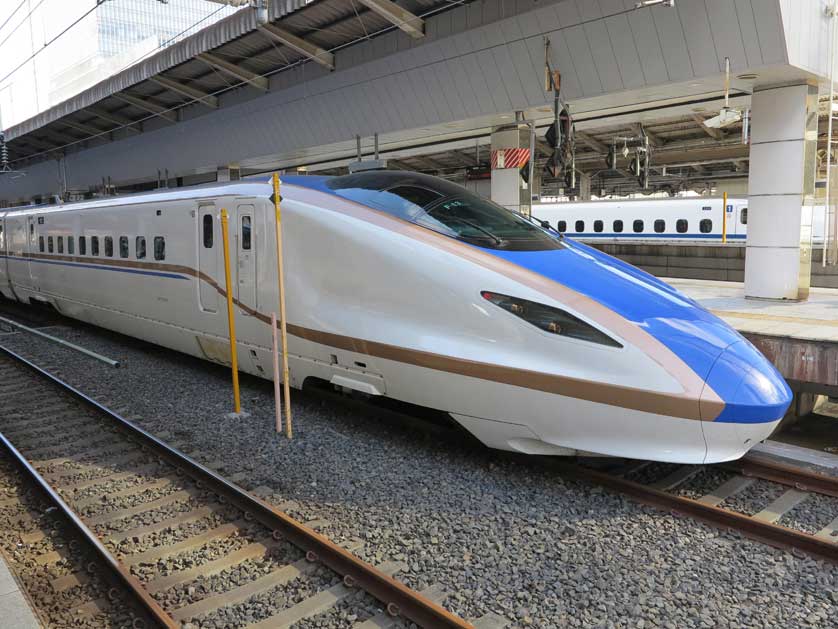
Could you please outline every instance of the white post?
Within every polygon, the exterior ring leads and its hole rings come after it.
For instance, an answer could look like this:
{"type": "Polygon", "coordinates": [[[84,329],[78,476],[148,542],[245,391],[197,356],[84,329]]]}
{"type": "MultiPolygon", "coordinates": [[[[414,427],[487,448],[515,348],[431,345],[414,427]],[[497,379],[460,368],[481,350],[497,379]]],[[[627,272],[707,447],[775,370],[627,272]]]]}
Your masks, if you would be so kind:
{"type": "Polygon", "coordinates": [[[278,356],[279,350],[278,345],[277,322],[276,313],[272,312],[271,317],[272,341],[272,350],[273,378],[275,398],[276,432],[280,434],[282,430],[281,409],[280,380],[279,363],[278,356]]]}

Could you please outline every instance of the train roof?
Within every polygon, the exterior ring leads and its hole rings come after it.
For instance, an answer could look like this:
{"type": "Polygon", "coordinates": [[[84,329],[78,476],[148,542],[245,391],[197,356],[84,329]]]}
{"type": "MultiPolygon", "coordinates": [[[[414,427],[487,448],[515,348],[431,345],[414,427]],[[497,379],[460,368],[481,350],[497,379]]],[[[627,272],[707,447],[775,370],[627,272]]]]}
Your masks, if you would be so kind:
{"type": "Polygon", "coordinates": [[[178,188],[168,188],[128,195],[114,196],[54,205],[25,206],[16,208],[8,208],[0,213],[0,216],[42,214],[64,211],[108,207],[115,207],[145,203],[158,203],[166,201],[210,198],[220,196],[259,196],[270,197],[273,191],[268,176],[229,182],[218,182],[178,188]]]}
{"type": "MultiPolygon", "coordinates": [[[[720,196],[706,197],[700,197],[678,197],[656,198],[609,199],[601,199],[585,201],[547,202],[533,204],[534,207],[543,206],[548,206],[553,207],[567,205],[578,205],[589,204],[593,205],[626,204],[654,204],[658,203],[663,204],[696,202],[709,201],[720,201],[724,198],[720,196]]],[[[727,201],[738,202],[748,202],[748,196],[729,196],[727,201]]]]}

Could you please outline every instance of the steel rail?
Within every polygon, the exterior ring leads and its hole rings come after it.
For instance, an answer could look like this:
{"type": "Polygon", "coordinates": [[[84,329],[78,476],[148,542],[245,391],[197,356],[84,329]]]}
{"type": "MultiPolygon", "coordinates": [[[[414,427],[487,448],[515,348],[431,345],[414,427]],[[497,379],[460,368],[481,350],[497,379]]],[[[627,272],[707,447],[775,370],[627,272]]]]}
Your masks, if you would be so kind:
{"type": "Polygon", "coordinates": [[[838,564],[838,544],[817,538],[811,535],[771,523],[765,522],[736,512],[705,504],[692,499],[672,494],[638,483],[605,473],[569,463],[557,462],[553,465],[562,475],[579,480],[590,482],[629,496],[644,504],[666,510],[675,515],[686,515],[717,528],[735,530],[750,538],[775,547],[786,549],[796,549],[829,561],[838,564]]]}
{"type": "Polygon", "coordinates": [[[87,406],[105,415],[132,436],[193,478],[197,482],[221,495],[282,537],[306,552],[306,557],[311,561],[319,561],[343,577],[346,585],[361,588],[384,604],[389,614],[402,617],[423,627],[445,629],[473,629],[472,625],[415,591],[381,572],[371,565],[270,505],[247,492],[98,402],[10,349],[0,346],[0,355],[5,355],[52,382],[87,406]]]}
{"type": "Polygon", "coordinates": [[[751,455],[749,455],[739,460],[725,464],[724,467],[735,470],[745,476],[758,478],[793,487],[799,490],[813,492],[831,496],[838,497],[838,477],[829,476],[797,467],[770,461],[751,455]]]}
{"type": "Polygon", "coordinates": [[[89,545],[113,573],[133,594],[140,603],[161,626],[173,629],[178,629],[181,625],[169,616],[142,586],[137,578],[132,575],[129,570],[112,555],[96,536],[50,485],[4,435],[0,431],[0,441],[14,460],[32,479],[71,523],[85,543],[89,545]]]}

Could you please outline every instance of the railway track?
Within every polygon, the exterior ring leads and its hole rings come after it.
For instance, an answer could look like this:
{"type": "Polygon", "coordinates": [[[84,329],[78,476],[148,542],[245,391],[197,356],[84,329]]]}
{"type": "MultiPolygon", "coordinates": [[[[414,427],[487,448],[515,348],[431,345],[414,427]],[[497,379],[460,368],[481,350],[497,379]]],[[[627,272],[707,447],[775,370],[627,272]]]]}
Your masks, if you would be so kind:
{"type": "Polygon", "coordinates": [[[0,441],[11,459],[32,479],[75,529],[97,561],[87,569],[56,577],[50,585],[58,595],[90,580],[90,572],[101,568],[130,595],[152,624],[177,628],[186,623],[257,627],[285,627],[351,603],[361,590],[378,600],[385,611],[374,617],[358,619],[358,629],[392,626],[400,619],[425,627],[472,627],[434,602],[445,596],[438,587],[419,594],[391,577],[404,567],[395,561],[373,567],[352,554],[361,544],[338,546],[269,504],[248,493],[13,352],[0,347],[0,399],[3,405],[0,441]]]}
{"type": "Polygon", "coordinates": [[[554,463],[563,475],[590,482],[627,495],[638,501],[670,512],[674,515],[691,517],[718,528],[737,531],[748,537],[775,547],[803,552],[838,564],[838,477],[828,476],[749,455],[740,460],[727,464],[710,466],[657,464],[643,461],[630,463],[608,472],[564,462],[554,463]],[[802,523],[793,515],[805,510],[816,500],[818,517],[810,522],[802,523]]]}

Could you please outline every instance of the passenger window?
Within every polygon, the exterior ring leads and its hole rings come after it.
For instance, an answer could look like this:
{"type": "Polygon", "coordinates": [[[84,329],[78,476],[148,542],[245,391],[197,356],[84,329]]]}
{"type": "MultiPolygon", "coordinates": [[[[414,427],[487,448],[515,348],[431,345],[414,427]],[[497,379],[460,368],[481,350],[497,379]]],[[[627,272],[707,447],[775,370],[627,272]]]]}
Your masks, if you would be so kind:
{"type": "Polygon", "coordinates": [[[575,223],[575,232],[580,233],[584,232],[585,226],[585,224],[583,220],[577,220],[575,223]]]}
{"type": "Polygon", "coordinates": [[[701,233],[711,233],[713,228],[712,227],[712,219],[701,219],[699,227],[701,233]]]}
{"type": "Polygon", "coordinates": [[[73,250],[75,249],[74,244],[74,237],[72,236],[68,236],[67,241],[67,250],[69,255],[74,255],[75,251],[73,250]]]}
{"type": "Polygon", "coordinates": [[[661,219],[656,219],[654,222],[654,231],[657,233],[663,233],[665,230],[665,220],[661,219]]]}
{"type": "Polygon", "coordinates": [[[599,233],[603,232],[604,226],[603,221],[601,220],[595,220],[594,223],[594,232],[599,233]]]}
{"type": "Polygon", "coordinates": [[[636,233],[642,233],[644,230],[644,222],[645,221],[637,219],[639,220],[634,220],[633,225],[633,231],[636,233]]]}
{"type": "Polygon", "coordinates": [[[558,220],[557,230],[561,233],[563,233],[567,231],[567,222],[564,220],[560,220],[559,222],[558,220]]]}
{"type": "Polygon", "coordinates": [[[748,208],[746,207],[741,209],[740,214],[740,220],[741,224],[745,225],[747,224],[747,220],[748,208]]]}
{"type": "Polygon", "coordinates": [[[39,250],[42,254],[45,250],[45,247],[44,238],[45,237],[41,236],[39,238],[39,250]]]}
{"type": "Polygon", "coordinates": [[[676,222],[676,231],[679,233],[686,233],[688,230],[688,219],[678,219],[676,222]]]}
{"type": "Polygon", "coordinates": [[[213,226],[213,218],[211,214],[205,214],[203,217],[203,244],[205,248],[212,248],[213,246],[214,229],[213,226]]]}
{"type": "Polygon", "coordinates": [[[146,242],[145,237],[137,236],[135,242],[136,255],[137,259],[144,259],[146,256],[146,242]]]}
{"type": "Polygon", "coordinates": [[[109,236],[104,237],[104,241],[105,257],[113,257],[113,237],[109,236]]]}
{"type": "Polygon", "coordinates": [[[48,236],[48,252],[53,254],[54,250],[54,240],[52,236],[48,236]]]}
{"type": "Polygon", "coordinates": [[[57,239],[57,252],[59,253],[63,253],[64,251],[64,243],[63,236],[58,236],[57,239]]]}
{"type": "Polygon", "coordinates": [[[614,220],[613,225],[613,230],[615,233],[619,233],[623,232],[623,221],[621,220],[614,220]]]}
{"type": "Polygon", "coordinates": [[[80,236],[79,239],[79,255],[86,255],[86,237],[84,236],[80,236]]]}
{"type": "Polygon", "coordinates": [[[154,260],[165,260],[165,238],[157,235],[154,239],[154,260]]]}
{"type": "Polygon", "coordinates": [[[91,236],[91,256],[99,256],[100,252],[99,241],[99,236],[91,236]]]}
{"type": "Polygon", "coordinates": [[[121,258],[129,258],[129,241],[127,236],[121,236],[119,240],[119,250],[121,258]]]}
{"type": "Polygon", "coordinates": [[[242,224],[241,228],[242,230],[242,250],[251,250],[251,217],[248,215],[244,215],[241,220],[242,224]]]}

